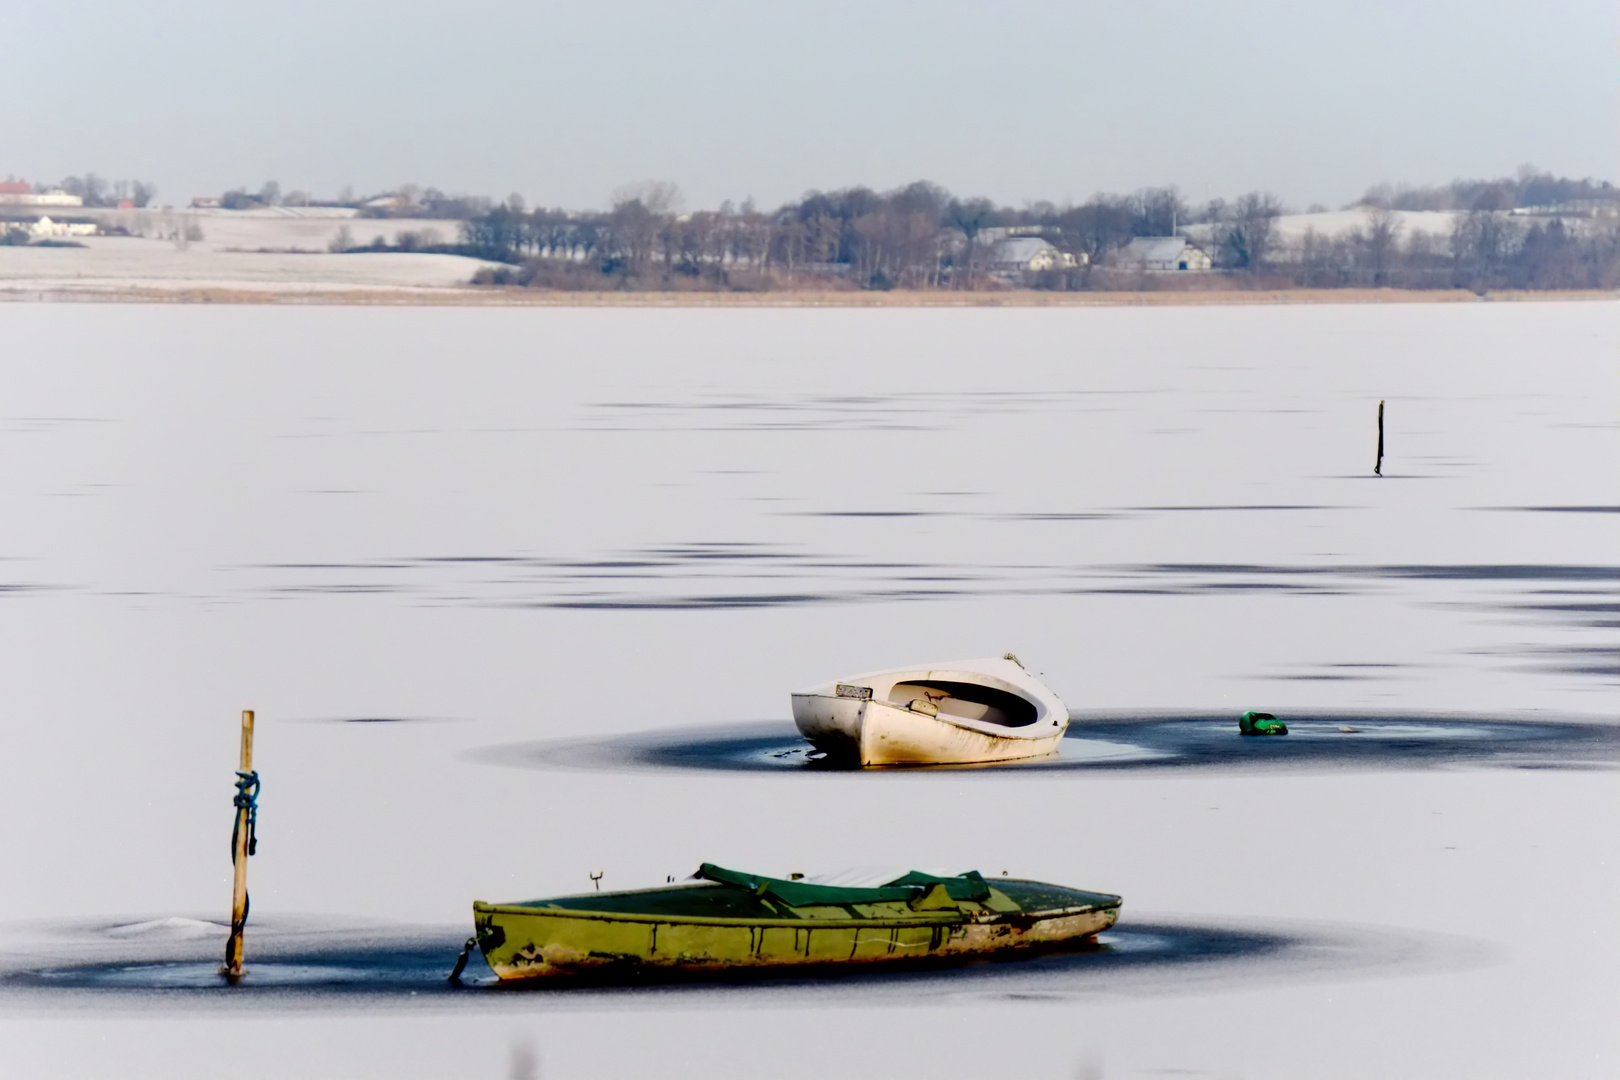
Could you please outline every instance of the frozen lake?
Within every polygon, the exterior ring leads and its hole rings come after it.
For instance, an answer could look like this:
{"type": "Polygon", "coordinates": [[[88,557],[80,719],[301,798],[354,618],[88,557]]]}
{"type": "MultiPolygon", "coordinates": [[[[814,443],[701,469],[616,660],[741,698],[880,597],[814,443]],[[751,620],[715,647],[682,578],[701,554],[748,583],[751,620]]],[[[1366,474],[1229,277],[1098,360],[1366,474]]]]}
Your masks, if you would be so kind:
{"type": "Polygon", "coordinates": [[[0,781],[0,977],[0,1027],[3,1058],[35,1077],[213,1077],[227,1054],[235,1076],[506,1077],[531,1055],[543,1077],[926,1075],[964,1068],[1039,1076],[1610,1077],[1620,1065],[1620,872],[1612,855],[1620,792],[1612,754],[1437,750],[1435,729],[1468,747],[1536,721],[1614,724],[1620,699],[1620,518],[1613,303],[958,310],[407,309],[0,304],[0,491],[10,508],[0,546],[0,639],[6,655],[0,781]],[[1013,874],[1124,894],[1125,909],[1108,962],[800,987],[467,997],[428,991],[435,954],[467,929],[471,899],[506,900],[660,882],[707,861],[776,873],[874,863],[1013,874]],[[611,763],[603,746],[689,744],[696,730],[778,738],[791,689],[864,669],[1010,651],[1043,675],[1076,714],[1070,768],[863,775],[611,763]],[[399,993],[214,995],[190,984],[228,907],[231,774],[241,708],[258,710],[257,764],[264,781],[248,950],[282,940],[281,980],[353,985],[310,941],[388,941],[399,993]],[[1421,751],[1243,766],[1168,768],[1178,750],[1120,727],[1239,713],[1271,710],[1324,742],[1352,715],[1421,751]],[[115,958],[122,967],[99,982],[37,972],[115,958]],[[1372,477],[1378,400],[1388,402],[1384,477],[1372,477]]]}

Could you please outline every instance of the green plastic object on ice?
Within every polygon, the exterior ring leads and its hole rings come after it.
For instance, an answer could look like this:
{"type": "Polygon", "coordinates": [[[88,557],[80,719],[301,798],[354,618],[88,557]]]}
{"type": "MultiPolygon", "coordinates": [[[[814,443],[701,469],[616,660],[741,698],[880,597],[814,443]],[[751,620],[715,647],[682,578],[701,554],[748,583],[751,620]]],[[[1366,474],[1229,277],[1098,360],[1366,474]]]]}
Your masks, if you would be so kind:
{"type": "Polygon", "coordinates": [[[1288,731],[1286,724],[1276,719],[1274,715],[1265,712],[1247,711],[1239,718],[1239,731],[1245,736],[1273,735],[1287,735],[1288,731]]]}

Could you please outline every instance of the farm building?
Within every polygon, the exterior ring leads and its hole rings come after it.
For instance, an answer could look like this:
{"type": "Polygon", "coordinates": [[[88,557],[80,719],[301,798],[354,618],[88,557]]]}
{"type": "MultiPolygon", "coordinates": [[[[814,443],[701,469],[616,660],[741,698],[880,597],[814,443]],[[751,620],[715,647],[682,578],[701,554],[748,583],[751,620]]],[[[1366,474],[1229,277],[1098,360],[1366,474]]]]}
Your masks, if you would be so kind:
{"type": "Polygon", "coordinates": [[[991,253],[989,264],[992,271],[1007,272],[1026,272],[1035,273],[1054,270],[1074,269],[1081,264],[1074,255],[1060,250],[1047,240],[1037,237],[1011,237],[996,244],[991,253]]]}
{"type": "Polygon", "coordinates": [[[1153,272],[1208,271],[1213,264],[1208,254],[1182,237],[1137,237],[1119,251],[1115,261],[1123,268],[1137,269],[1153,272]]]}

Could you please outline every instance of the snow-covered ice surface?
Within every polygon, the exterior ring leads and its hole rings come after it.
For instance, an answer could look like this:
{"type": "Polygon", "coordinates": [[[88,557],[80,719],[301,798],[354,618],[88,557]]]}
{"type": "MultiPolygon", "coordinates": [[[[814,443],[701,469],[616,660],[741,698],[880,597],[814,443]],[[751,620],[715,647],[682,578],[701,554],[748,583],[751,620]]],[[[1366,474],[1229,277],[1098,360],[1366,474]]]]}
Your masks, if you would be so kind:
{"type": "Polygon", "coordinates": [[[1434,750],[1436,724],[1461,748],[1526,720],[1614,723],[1617,699],[1614,306],[1606,302],[1464,305],[912,310],[392,309],[11,304],[0,307],[0,490],[10,508],[0,554],[0,643],[6,658],[0,792],[0,1073],[44,1077],[493,1077],[522,1073],[531,1056],[544,1077],[931,1075],[1306,1077],[1608,1077],[1620,1063],[1618,780],[1612,756],[1486,757],[1434,750]],[[496,900],[657,883],[707,861],[777,872],[898,864],[1003,872],[1124,894],[1123,920],[1102,953],[925,975],[527,994],[440,988],[475,898],[496,900]],[[670,768],[538,760],[510,748],[594,744],[787,723],[787,690],[850,671],[1010,649],[1043,674],[1076,713],[1076,768],[851,774],[784,768],[670,768]],[[1248,707],[1303,721],[1302,739],[1331,745],[1345,716],[1421,745],[1424,759],[1173,768],[1103,721],[1235,715],[1248,707]],[[209,982],[228,899],[231,774],[240,708],[257,708],[261,809],[245,994],[209,982]],[[1389,403],[1385,477],[1371,478],[1377,400],[1389,403]]]}

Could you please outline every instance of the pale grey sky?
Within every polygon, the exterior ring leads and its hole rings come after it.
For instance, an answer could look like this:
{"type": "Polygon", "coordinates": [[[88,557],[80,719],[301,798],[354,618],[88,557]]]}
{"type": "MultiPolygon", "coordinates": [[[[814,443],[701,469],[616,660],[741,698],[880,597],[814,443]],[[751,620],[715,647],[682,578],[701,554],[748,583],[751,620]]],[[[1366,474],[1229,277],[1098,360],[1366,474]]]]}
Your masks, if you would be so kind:
{"type": "Polygon", "coordinates": [[[7,0],[0,71],[0,172],[45,180],[85,171],[157,181],[163,203],[275,178],[286,188],[381,190],[405,182],[572,207],[602,206],[617,186],[649,177],[677,181],[693,208],[750,196],[771,207],[812,187],[894,186],[920,177],[1013,204],[1174,182],[1192,199],[1269,187],[1293,205],[1342,203],[1381,179],[1427,183],[1508,173],[1527,162],[1564,174],[1615,178],[1620,86],[1615,77],[1616,10],[1611,0],[1289,0],[1172,3],[1164,0],[933,0],[462,0],[290,0],[265,6],[184,0],[7,0]]]}

